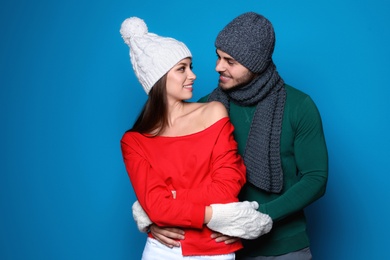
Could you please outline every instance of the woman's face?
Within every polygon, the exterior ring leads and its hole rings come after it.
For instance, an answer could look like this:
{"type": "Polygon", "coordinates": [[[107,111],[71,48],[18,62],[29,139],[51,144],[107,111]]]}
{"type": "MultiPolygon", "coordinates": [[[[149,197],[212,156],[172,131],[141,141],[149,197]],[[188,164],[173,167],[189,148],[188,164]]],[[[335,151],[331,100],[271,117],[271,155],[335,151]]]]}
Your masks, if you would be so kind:
{"type": "Polygon", "coordinates": [[[179,62],[168,72],[167,77],[166,87],[168,99],[183,100],[187,100],[192,98],[193,83],[197,76],[192,72],[192,62],[191,58],[185,58],[179,62]]]}

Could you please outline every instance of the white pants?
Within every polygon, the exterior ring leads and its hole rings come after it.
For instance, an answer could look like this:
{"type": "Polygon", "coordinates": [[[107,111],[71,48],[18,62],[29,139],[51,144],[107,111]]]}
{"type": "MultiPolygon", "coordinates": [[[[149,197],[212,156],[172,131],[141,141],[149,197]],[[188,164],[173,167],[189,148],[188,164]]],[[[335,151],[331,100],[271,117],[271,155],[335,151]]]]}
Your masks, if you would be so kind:
{"type": "Polygon", "coordinates": [[[235,260],[235,254],[233,253],[221,255],[205,256],[183,256],[182,253],[181,247],[176,247],[170,248],[162,244],[155,239],[148,237],[146,243],[142,256],[142,260],[168,260],[166,259],[173,260],[179,259],[190,260],[208,260],[206,259],[215,260],[235,260]]]}

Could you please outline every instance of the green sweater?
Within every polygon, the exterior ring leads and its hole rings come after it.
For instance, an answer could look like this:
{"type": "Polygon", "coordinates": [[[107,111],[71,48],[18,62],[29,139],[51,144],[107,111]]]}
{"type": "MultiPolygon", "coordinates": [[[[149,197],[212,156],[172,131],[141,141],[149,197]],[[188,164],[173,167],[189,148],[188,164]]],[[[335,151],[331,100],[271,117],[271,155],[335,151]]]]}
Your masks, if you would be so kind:
{"type": "MultiPolygon", "coordinates": [[[[328,172],[328,161],[327,150],[320,115],[316,106],[309,96],[291,86],[285,85],[287,96],[284,111],[281,136],[281,157],[284,176],[284,187],[280,194],[267,193],[247,183],[241,191],[240,200],[257,201],[260,206],[259,211],[270,215],[274,222],[271,232],[257,239],[244,241],[244,249],[237,253],[238,260],[241,256],[271,256],[289,253],[309,246],[309,240],[306,230],[306,222],[303,209],[325,194],[328,172]]],[[[231,102],[229,116],[235,128],[234,133],[240,155],[244,153],[247,139],[255,108],[255,106],[249,107],[241,107],[231,102]]],[[[209,96],[205,96],[199,101],[206,101],[209,96]]]]}

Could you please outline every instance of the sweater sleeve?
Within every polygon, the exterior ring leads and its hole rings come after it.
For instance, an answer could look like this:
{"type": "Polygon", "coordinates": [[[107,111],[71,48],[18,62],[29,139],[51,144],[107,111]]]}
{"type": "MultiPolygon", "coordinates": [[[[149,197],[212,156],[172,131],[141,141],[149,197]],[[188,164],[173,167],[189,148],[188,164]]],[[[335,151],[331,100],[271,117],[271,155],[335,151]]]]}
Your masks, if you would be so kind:
{"type": "Polygon", "coordinates": [[[308,95],[293,112],[292,116],[296,120],[291,120],[295,138],[292,144],[296,167],[296,169],[283,169],[293,174],[298,174],[299,180],[289,188],[280,196],[274,200],[260,205],[260,211],[269,214],[275,220],[281,219],[297,211],[301,210],[322,196],[325,192],[328,175],[328,158],[326,145],[322,125],[321,118],[317,108],[310,97],[308,95]]]}
{"type": "Polygon", "coordinates": [[[219,133],[218,137],[215,142],[214,148],[211,156],[210,171],[211,181],[209,180],[205,184],[189,189],[180,189],[176,191],[176,199],[184,201],[191,201],[195,203],[200,203],[205,205],[209,205],[215,203],[221,203],[236,202],[239,193],[246,180],[246,169],[243,161],[237,150],[237,144],[233,136],[233,132],[234,128],[229,119],[219,133]]]}
{"type": "Polygon", "coordinates": [[[151,220],[151,221],[160,226],[173,226],[197,228],[202,228],[204,219],[205,209],[204,205],[195,203],[188,201],[181,201],[173,199],[171,190],[158,175],[142,153],[142,149],[140,149],[136,139],[130,131],[123,136],[121,143],[122,153],[127,172],[138,200],[140,204],[151,220]]]}

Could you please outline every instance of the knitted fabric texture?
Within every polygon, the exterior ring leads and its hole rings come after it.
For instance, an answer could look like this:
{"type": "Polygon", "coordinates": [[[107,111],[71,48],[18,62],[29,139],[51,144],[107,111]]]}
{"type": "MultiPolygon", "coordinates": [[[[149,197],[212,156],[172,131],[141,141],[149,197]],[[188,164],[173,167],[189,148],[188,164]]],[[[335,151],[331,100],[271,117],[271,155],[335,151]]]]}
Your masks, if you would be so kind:
{"type": "Polygon", "coordinates": [[[181,60],[188,57],[192,57],[191,53],[185,44],[172,38],[159,36],[148,32],[148,29],[145,23],[142,19],[135,17],[125,19],[122,24],[120,30],[121,35],[124,41],[130,47],[130,59],[136,76],[147,94],[148,94],[155,83],[162,77],[175,65],[181,60]]]}
{"type": "Polygon", "coordinates": [[[250,129],[243,158],[247,169],[247,181],[259,188],[268,192],[276,193],[280,193],[283,187],[283,172],[281,164],[280,151],[280,142],[281,130],[286,94],[284,87],[284,82],[279,75],[273,62],[271,62],[267,69],[260,75],[247,85],[239,88],[228,91],[224,91],[220,88],[216,88],[209,96],[209,101],[216,100],[224,104],[229,111],[229,102],[231,101],[241,106],[256,106],[255,112],[250,129]]]}
{"type": "Polygon", "coordinates": [[[212,216],[207,225],[207,227],[214,231],[233,237],[238,237],[246,239],[254,239],[269,232],[271,230],[273,222],[269,215],[261,213],[257,210],[259,206],[256,201],[248,202],[250,201],[244,201],[242,202],[237,202],[222,204],[211,204],[213,212],[212,216]]]}
{"type": "Polygon", "coordinates": [[[227,53],[244,66],[254,73],[260,73],[266,69],[271,62],[275,44],[275,34],[271,23],[265,17],[253,12],[249,12],[241,15],[232,20],[218,35],[215,42],[215,47],[227,53]]]}

